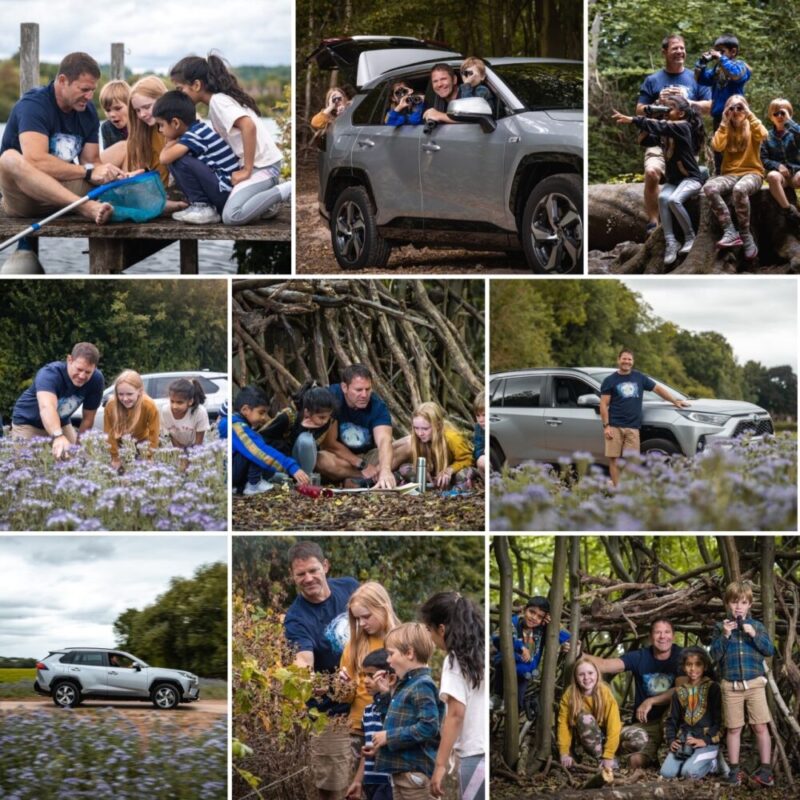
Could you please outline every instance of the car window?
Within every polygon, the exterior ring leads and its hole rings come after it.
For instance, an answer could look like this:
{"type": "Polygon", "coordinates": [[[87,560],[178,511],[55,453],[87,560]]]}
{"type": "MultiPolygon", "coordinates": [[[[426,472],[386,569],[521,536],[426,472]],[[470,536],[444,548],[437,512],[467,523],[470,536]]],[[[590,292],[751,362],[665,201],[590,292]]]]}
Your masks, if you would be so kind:
{"type": "Polygon", "coordinates": [[[69,664],[74,662],[75,656],[76,655],[73,651],[65,654],[58,659],[59,663],[69,664]]]}
{"type": "Polygon", "coordinates": [[[552,403],[554,407],[561,408],[578,408],[578,398],[582,395],[597,393],[594,388],[585,382],[577,378],[565,376],[556,376],[554,379],[554,390],[552,403]]]}
{"type": "Polygon", "coordinates": [[[490,382],[489,392],[490,402],[490,406],[502,406],[502,387],[504,382],[501,380],[490,382]]]}
{"type": "Polygon", "coordinates": [[[502,406],[507,407],[513,407],[532,408],[541,406],[541,393],[545,378],[545,375],[532,375],[520,377],[508,378],[506,382],[502,406]]]}
{"type": "Polygon", "coordinates": [[[120,653],[111,653],[109,656],[109,665],[129,669],[133,667],[135,663],[130,657],[120,653]]]}
{"type": "Polygon", "coordinates": [[[106,666],[106,654],[102,652],[96,652],[88,651],[84,652],[75,653],[75,657],[72,663],[87,666],[106,666]]]}
{"type": "Polygon", "coordinates": [[[415,94],[425,95],[425,108],[432,107],[434,95],[430,86],[430,79],[429,72],[423,74],[399,77],[395,75],[392,79],[383,82],[371,90],[365,99],[358,106],[353,113],[352,120],[354,125],[384,125],[387,115],[393,104],[390,94],[392,85],[401,80],[414,90],[415,94]]]}
{"type": "Polygon", "coordinates": [[[492,65],[492,69],[510,88],[528,110],[555,109],[583,109],[583,68],[581,64],[548,64],[524,63],[492,65]]]}

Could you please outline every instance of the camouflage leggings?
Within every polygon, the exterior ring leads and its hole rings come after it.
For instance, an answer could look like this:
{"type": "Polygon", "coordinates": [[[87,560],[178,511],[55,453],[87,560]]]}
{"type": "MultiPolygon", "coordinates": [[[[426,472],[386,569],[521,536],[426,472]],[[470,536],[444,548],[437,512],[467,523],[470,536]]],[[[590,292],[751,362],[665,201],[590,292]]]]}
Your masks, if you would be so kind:
{"type": "Polygon", "coordinates": [[[760,188],[763,182],[762,175],[751,173],[742,176],[728,175],[717,176],[708,180],[703,187],[703,191],[708,199],[717,218],[723,229],[732,224],[730,212],[721,195],[731,192],[733,204],[737,216],[740,232],[746,234],[750,232],[750,205],[749,196],[756,193],[760,188]]]}
{"type": "Polygon", "coordinates": [[[602,731],[593,715],[584,711],[579,716],[575,728],[575,733],[580,744],[586,754],[599,760],[602,756],[605,737],[602,731]]]}

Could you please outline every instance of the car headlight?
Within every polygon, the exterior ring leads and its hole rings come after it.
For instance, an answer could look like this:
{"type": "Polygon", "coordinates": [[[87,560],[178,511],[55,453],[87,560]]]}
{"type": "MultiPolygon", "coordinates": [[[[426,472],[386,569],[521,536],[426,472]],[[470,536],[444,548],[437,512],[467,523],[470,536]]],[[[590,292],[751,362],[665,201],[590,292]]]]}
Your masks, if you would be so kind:
{"type": "Polygon", "coordinates": [[[731,417],[729,415],[708,413],[693,411],[686,411],[681,412],[685,417],[697,423],[723,427],[731,417]]]}

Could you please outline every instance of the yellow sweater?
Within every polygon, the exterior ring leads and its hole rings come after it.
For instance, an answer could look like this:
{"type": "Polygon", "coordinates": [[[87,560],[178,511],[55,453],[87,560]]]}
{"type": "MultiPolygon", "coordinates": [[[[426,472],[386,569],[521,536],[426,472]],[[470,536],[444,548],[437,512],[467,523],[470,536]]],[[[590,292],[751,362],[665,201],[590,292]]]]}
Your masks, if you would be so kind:
{"type": "Polygon", "coordinates": [[[473,465],[473,451],[471,446],[466,437],[456,429],[445,425],[444,431],[444,435],[447,446],[449,463],[449,467],[452,471],[454,475],[460,470],[473,465]]]}
{"type": "MultiPolygon", "coordinates": [[[[349,714],[349,721],[352,732],[362,733],[362,717],[366,706],[373,702],[373,697],[366,689],[363,675],[359,670],[358,675],[349,675],[355,682],[354,698],[351,703],[349,714]]],[[[384,646],[384,635],[369,636],[368,653],[380,649],[384,646]]],[[[340,668],[349,663],[351,641],[345,647],[340,660],[340,668]]]]}
{"type": "MultiPolygon", "coordinates": [[[[136,425],[129,433],[137,443],[148,441],[151,451],[157,447],[159,442],[160,416],[158,409],[152,399],[146,395],[142,396],[142,410],[136,425]]],[[[120,439],[112,434],[117,418],[117,402],[116,397],[112,397],[105,408],[104,421],[104,430],[107,435],[110,447],[112,459],[117,459],[119,455],[119,447],[120,439]]]]}
{"type": "Polygon", "coordinates": [[[731,130],[724,118],[712,139],[712,146],[715,151],[723,153],[721,174],[739,176],[755,173],[764,176],[765,172],[760,155],[761,142],[769,136],[766,128],[752,112],[748,110],[747,117],[750,127],[750,139],[748,147],[742,152],[732,153],[727,149],[731,130]]]}
{"type": "MultiPolygon", "coordinates": [[[[609,688],[603,684],[598,688],[603,697],[604,714],[602,719],[597,719],[600,729],[605,732],[606,738],[603,751],[602,758],[607,759],[613,758],[619,745],[620,734],[622,727],[619,709],[617,702],[609,688]]],[[[572,744],[573,729],[569,718],[570,714],[570,700],[574,689],[571,685],[564,693],[560,703],[558,721],[558,746],[560,755],[569,755],[572,744]]],[[[583,696],[583,709],[594,715],[594,697],[587,697],[583,696]]]]}

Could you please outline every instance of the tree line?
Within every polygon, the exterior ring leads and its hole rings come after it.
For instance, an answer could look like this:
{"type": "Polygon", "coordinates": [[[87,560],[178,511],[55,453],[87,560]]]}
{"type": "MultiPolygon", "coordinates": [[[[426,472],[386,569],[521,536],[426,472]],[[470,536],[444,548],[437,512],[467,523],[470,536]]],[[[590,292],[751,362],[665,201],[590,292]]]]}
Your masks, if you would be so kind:
{"type": "Polygon", "coordinates": [[[690,332],[657,317],[640,295],[618,281],[494,281],[491,291],[491,371],[550,366],[614,366],[620,347],[630,347],[634,351],[638,368],[691,397],[702,398],[714,397],[749,401],[762,406],[775,416],[795,417],[797,405],[797,376],[790,365],[767,367],[754,359],[739,365],[728,339],[716,331],[690,332]]]}

